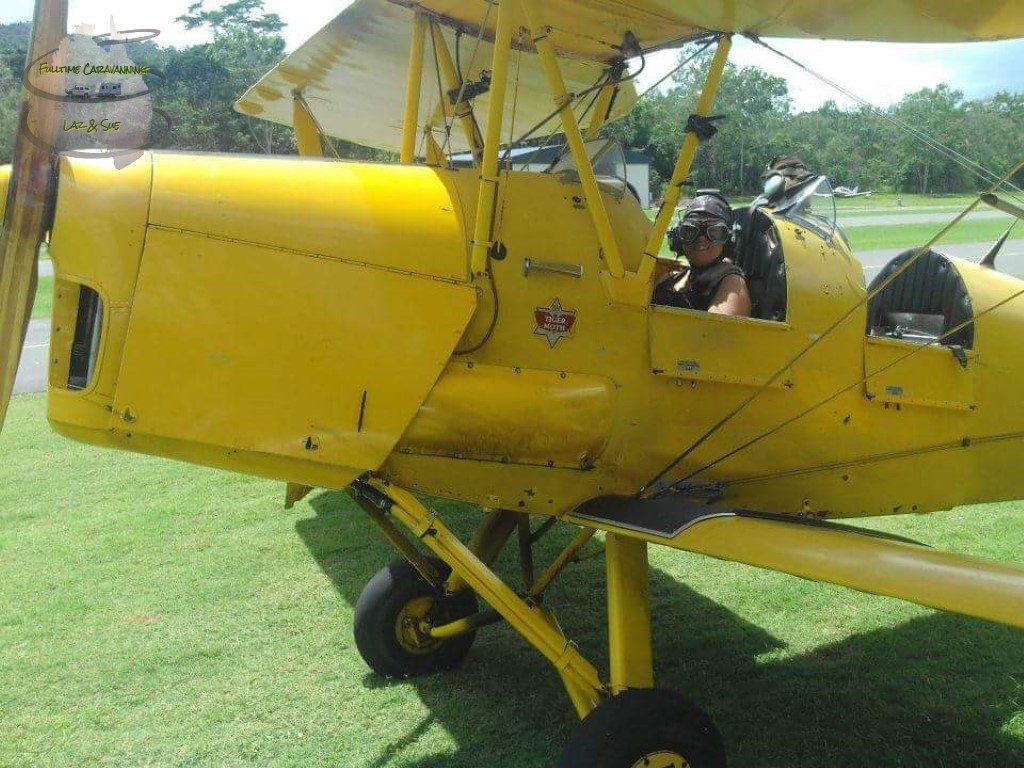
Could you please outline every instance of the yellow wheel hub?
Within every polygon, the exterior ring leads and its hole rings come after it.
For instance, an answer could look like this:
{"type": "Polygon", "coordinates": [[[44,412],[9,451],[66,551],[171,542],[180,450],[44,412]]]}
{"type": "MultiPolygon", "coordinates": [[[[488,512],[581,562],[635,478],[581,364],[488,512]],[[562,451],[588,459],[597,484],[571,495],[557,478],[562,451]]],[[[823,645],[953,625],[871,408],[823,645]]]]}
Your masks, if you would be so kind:
{"type": "Polygon", "coordinates": [[[437,649],[443,641],[429,636],[426,631],[426,619],[435,600],[432,596],[422,596],[413,599],[404,606],[396,618],[395,627],[396,637],[400,646],[406,651],[416,654],[428,654],[437,649]]]}
{"type": "Polygon", "coordinates": [[[633,764],[632,768],[689,768],[689,764],[683,756],[675,752],[669,751],[658,751],[647,754],[633,764]]]}

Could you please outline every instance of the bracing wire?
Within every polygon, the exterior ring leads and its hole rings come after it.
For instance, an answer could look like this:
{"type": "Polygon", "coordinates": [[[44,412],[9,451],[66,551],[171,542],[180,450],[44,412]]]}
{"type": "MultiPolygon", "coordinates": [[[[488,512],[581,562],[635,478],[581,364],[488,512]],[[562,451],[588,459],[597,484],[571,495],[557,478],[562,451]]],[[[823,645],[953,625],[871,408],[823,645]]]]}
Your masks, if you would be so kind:
{"type": "MultiPolygon", "coordinates": [[[[959,214],[950,222],[941,229],[909,259],[872,290],[867,293],[821,333],[776,371],[753,392],[707,430],[652,478],[640,488],[637,495],[642,496],[653,485],[657,483],[762,394],[789,369],[831,334],[848,319],[862,306],[883,290],[908,269],[935,243],[943,237],[981,203],[980,194],[959,214]]],[[[1024,160],[994,182],[987,192],[993,192],[1002,187],[1004,182],[1024,167],[1024,160]]]]}
{"type": "MultiPolygon", "coordinates": [[[[459,105],[462,104],[467,83],[461,72],[461,62],[458,63],[459,70],[458,74],[460,81],[459,89],[450,120],[446,116],[446,133],[445,144],[441,150],[447,154],[450,146],[451,132],[459,105]]],[[[471,71],[475,63],[494,2],[493,0],[487,0],[484,14],[470,59],[467,71],[471,71]]],[[[462,32],[457,33],[456,45],[458,46],[458,37],[462,32]]]]}
{"type": "MultiPolygon", "coordinates": [[[[718,40],[720,36],[716,35],[703,35],[683,42],[685,44],[691,42],[704,41],[703,45],[687,58],[680,61],[677,65],[658,81],[637,96],[638,102],[667,79],[691,62],[718,40]]],[[[597,92],[583,114],[584,118],[598,98],[600,89],[610,82],[606,73],[601,77],[597,83],[579,94],[575,94],[575,98],[579,98],[592,92],[597,92]]],[[[526,140],[542,127],[559,114],[560,110],[555,110],[533,126],[524,134],[517,139],[515,143],[520,143],[526,140]]],[[[529,165],[539,151],[549,144],[551,140],[559,131],[557,125],[541,144],[536,151],[529,156],[521,168],[529,165]]],[[[623,83],[634,79],[642,72],[646,65],[646,57],[642,57],[641,68],[618,82],[623,83]]]]}
{"type": "MultiPolygon", "coordinates": [[[[578,93],[569,93],[569,100],[565,105],[556,108],[548,114],[515,140],[517,144],[527,140],[548,123],[559,115],[563,109],[570,106],[584,97],[601,89],[612,82],[610,73],[604,71],[596,82],[578,93]]],[[[646,65],[646,58],[641,54],[641,68],[616,81],[620,84],[626,83],[636,78],[644,69],[646,65]]],[[[675,71],[689,61],[689,60],[677,66],[675,71]]],[[[557,129],[548,137],[557,133],[557,129]]],[[[637,99],[647,94],[648,90],[637,99]]]]}
{"type": "Polygon", "coordinates": [[[433,34],[433,28],[434,22],[430,21],[432,33],[431,38],[432,47],[434,55],[435,73],[439,99],[438,106],[441,116],[444,121],[444,132],[445,138],[443,147],[447,147],[449,143],[452,126],[448,121],[445,98],[446,100],[446,95],[443,87],[440,70],[439,52],[437,48],[436,40],[433,34]]]}
{"type": "Polygon", "coordinates": [[[947,442],[842,461],[808,467],[803,467],[756,475],[723,482],[723,485],[736,486],[809,474],[825,471],[850,468],[899,459],[920,456],[925,454],[957,449],[1003,441],[1024,439],[1024,431],[960,438],[947,442]]]}
{"type": "Polygon", "coordinates": [[[835,392],[797,414],[740,445],[712,461],[691,472],[677,482],[682,484],[776,433],[847,392],[863,384],[878,375],[906,360],[926,348],[933,348],[986,315],[1007,304],[1024,294],[1024,288],[988,307],[987,309],[960,323],[928,343],[915,346],[912,350],[835,392]]]}
{"type": "MultiPolygon", "coordinates": [[[[866,99],[813,70],[791,56],[773,47],[758,37],[752,35],[748,38],[842,94],[878,115],[887,122],[904,131],[957,164],[985,183],[991,183],[998,175],[965,155],[950,147],[944,145],[932,136],[876,107],[866,99]]],[[[1024,195],[1024,191],[1007,179],[1005,185],[1020,195],[1024,195]]],[[[1009,195],[1020,202],[1022,200],[1016,195],[1009,195]]]]}
{"type": "Polygon", "coordinates": [[[658,87],[705,51],[721,37],[716,35],[696,37],[683,43],[695,43],[703,39],[703,45],[699,48],[691,55],[677,64],[674,68],[670,70],[662,77],[642,92],[638,97],[638,101],[646,96],[658,87]]]}

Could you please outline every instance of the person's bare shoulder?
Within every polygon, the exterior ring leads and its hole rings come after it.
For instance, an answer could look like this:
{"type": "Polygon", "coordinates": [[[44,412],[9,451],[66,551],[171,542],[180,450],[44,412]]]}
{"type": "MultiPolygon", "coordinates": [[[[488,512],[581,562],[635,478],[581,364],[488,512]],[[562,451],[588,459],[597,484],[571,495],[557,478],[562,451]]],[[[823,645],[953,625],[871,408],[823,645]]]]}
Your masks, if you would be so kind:
{"type": "Polygon", "coordinates": [[[723,279],[708,310],[710,313],[726,314],[735,316],[750,317],[752,305],[745,279],[741,275],[729,275],[723,279]]]}

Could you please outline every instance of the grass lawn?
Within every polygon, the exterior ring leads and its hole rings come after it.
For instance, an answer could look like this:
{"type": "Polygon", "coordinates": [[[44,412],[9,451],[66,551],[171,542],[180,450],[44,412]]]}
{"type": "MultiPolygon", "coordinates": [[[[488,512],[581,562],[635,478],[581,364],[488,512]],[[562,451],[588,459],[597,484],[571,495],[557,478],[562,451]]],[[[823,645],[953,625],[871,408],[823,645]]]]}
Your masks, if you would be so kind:
{"type": "MultiPolygon", "coordinates": [[[[946,223],[941,221],[912,224],[902,224],[847,226],[843,229],[855,254],[860,251],[891,249],[904,249],[928,242],[946,223]]],[[[842,211],[864,213],[895,213],[948,212],[950,220],[969,203],[972,198],[961,196],[934,196],[902,195],[903,207],[895,208],[896,195],[881,195],[864,198],[837,200],[842,211]],[[876,204],[865,204],[863,209],[852,203],[862,200],[876,200],[876,204]]],[[[1008,222],[1004,219],[982,219],[962,221],[936,245],[940,249],[945,244],[984,242],[994,242],[1005,231],[1008,222]]],[[[659,256],[673,257],[665,238],[659,256]]],[[[646,214],[653,220],[657,214],[657,209],[648,209],[646,214]]]]}
{"type": "MultiPolygon", "coordinates": [[[[13,400],[0,444],[0,755],[1,766],[246,766],[358,768],[545,768],[555,761],[574,721],[568,700],[548,663],[507,628],[482,630],[465,664],[455,671],[412,682],[385,682],[369,672],[353,647],[352,606],[366,580],[394,554],[369,522],[341,494],[321,493],[285,512],[281,484],[69,443],[45,428],[45,398],[31,395],[13,400]]],[[[656,665],[659,683],[686,693],[706,706],[725,736],[731,767],[1024,766],[1024,632],[662,548],[651,549],[656,665]]],[[[929,517],[871,520],[870,524],[959,551],[1020,562],[1024,540],[1019,503],[966,508],[929,517]]],[[[582,651],[604,670],[603,564],[600,558],[574,566],[550,593],[549,603],[582,651]]],[[[468,532],[476,516],[464,507],[442,507],[459,531],[468,532]]],[[[537,562],[545,563],[573,532],[555,533],[537,562]]],[[[515,564],[503,559],[500,569],[515,573],[515,564]]]]}
{"type": "Polygon", "coordinates": [[[53,300],[53,288],[54,276],[39,277],[35,298],[31,315],[33,319],[37,318],[50,317],[52,314],[53,300]]]}
{"type": "Polygon", "coordinates": [[[868,197],[844,198],[836,198],[836,207],[843,211],[867,212],[876,210],[886,213],[898,213],[924,209],[962,209],[975,199],[970,195],[933,195],[884,193],[886,194],[874,194],[868,197]]]}
{"type": "MultiPolygon", "coordinates": [[[[928,222],[926,223],[843,227],[844,231],[854,252],[895,248],[907,248],[924,244],[945,226],[945,222],[928,222]]],[[[983,219],[972,221],[961,221],[934,246],[941,250],[944,244],[983,242],[994,243],[1003,233],[1009,224],[1003,219],[983,219]]]]}

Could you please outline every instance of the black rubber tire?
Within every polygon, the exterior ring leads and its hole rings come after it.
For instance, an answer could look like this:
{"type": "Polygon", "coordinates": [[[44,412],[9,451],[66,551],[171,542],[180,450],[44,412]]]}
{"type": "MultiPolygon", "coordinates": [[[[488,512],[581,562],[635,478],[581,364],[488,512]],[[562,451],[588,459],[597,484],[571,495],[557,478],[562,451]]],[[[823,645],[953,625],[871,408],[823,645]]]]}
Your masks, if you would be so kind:
{"type": "Polygon", "coordinates": [[[657,689],[630,690],[606,700],[577,725],[563,751],[557,768],[633,768],[644,756],[662,751],[674,753],[683,757],[690,768],[724,768],[726,764],[725,750],[720,734],[708,715],[687,699],[674,691],[657,689]]]}
{"type": "MultiPolygon", "coordinates": [[[[411,651],[400,642],[396,630],[396,624],[402,612],[412,601],[431,596],[434,601],[429,610],[429,619],[437,626],[474,614],[478,611],[477,598],[470,589],[453,594],[438,594],[405,559],[397,559],[378,571],[363,588],[355,606],[354,629],[356,645],[364,661],[379,675],[403,678],[424,675],[454,667],[464,659],[476,637],[473,632],[438,641],[429,650],[411,651]]],[[[446,578],[451,569],[441,560],[430,558],[438,572],[446,578]]]]}

